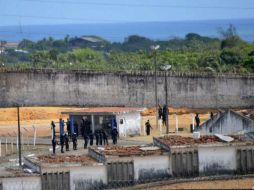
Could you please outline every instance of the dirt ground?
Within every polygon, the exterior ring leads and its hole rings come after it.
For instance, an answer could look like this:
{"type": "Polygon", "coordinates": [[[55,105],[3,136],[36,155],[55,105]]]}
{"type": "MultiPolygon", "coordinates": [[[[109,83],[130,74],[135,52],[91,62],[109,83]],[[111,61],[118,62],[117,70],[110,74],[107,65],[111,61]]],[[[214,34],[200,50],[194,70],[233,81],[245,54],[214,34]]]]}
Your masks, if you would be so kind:
{"type": "Polygon", "coordinates": [[[195,182],[181,183],[169,185],[153,187],[151,188],[147,187],[143,189],[154,190],[160,189],[161,190],[180,189],[254,189],[254,178],[247,178],[249,179],[244,179],[226,180],[221,180],[209,181],[195,182]]]}
{"type": "MultiPolygon", "coordinates": [[[[20,107],[21,132],[26,136],[33,136],[34,130],[33,125],[37,131],[37,136],[41,137],[50,136],[50,123],[53,119],[53,121],[58,122],[61,116],[65,121],[67,119],[67,115],[63,115],[60,113],[64,111],[67,112],[75,108],[67,107],[20,107]]],[[[211,111],[215,113],[219,110],[194,109],[180,109],[169,108],[169,129],[170,133],[174,133],[176,124],[175,113],[177,113],[179,127],[184,130],[178,133],[184,136],[190,135],[190,125],[192,122],[192,117],[195,113],[199,113],[201,122],[202,123],[209,119],[209,115],[211,111]]],[[[17,108],[0,108],[0,136],[16,136],[17,130],[17,108]]],[[[149,119],[153,129],[150,136],[159,136],[165,133],[166,129],[165,126],[160,129],[159,126],[157,129],[156,125],[155,108],[147,109],[142,113],[142,134],[145,135],[144,130],[145,122],[149,119]]],[[[141,136],[132,138],[139,138],[145,140],[146,137],[141,136]]],[[[148,137],[149,140],[152,139],[148,137]]],[[[56,129],[58,130],[58,126],[56,129]]]]}
{"type": "MultiPolygon", "coordinates": [[[[36,127],[37,132],[37,136],[43,137],[44,136],[50,136],[50,123],[52,120],[56,122],[58,122],[59,118],[61,117],[66,120],[67,116],[68,115],[61,115],[61,112],[64,111],[71,109],[72,108],[54,107],[28,107],[22,108],[21,106],[20,110],[21,132],[22,134],[22,131],[25,136],[32,136],[34,131],[33,126],[36,127]]],[[[15,108],[1,108],[0,111],[0,136],[16,136],[18,123],[17,122],[17,109],[15,108]]]]}
{"type": "MultiPolygon", "coordinates": [[[[25,138],[32,137],[33,133],[33,125],[37,130],[37,136],[43,137],[50,136],[51,131],[50,128],[50,122],[53,120],[57,122],[61,116],[65,120],[67,119],[67,115],[61,115],[61,112],[70,110],[73,108],[53,107],[33,107],[31,108],[20,108],[21,130],[25,138]]],[[[175,184],[162,186],[158,187],[145,187],[145,189],[154,190],[159,189],[163,190],[174,189],[249,189],[254,188],[254,179],[241,179],[237,180],[212,181],[196,182],[192,182],[175,184]]],[[[200,113],[201,123],[206,121],[209,117],[210,110],[199,110],[177,109],[170,108],[169,123],[170,134],[175,134],[175,117],[174,113],[177,113],[178,117],[179,124],[179,128],[183,128],[183,131],[177,133],[182,136],[192,136],[189,132],[192,121],[192,117],[191,113],[200,113]]],[[[17,110],[14,108],[0,108],[0,136],[16,136],[17,130],[17,110]]],[[[152,142],[152,136],[159,136],[165,133],[165,127],[162,127],[162,133],[157,127],[156,129],[155,109],[147,109],[142,115],[142,126],[144,127],[146,121],[149,119],[153,129],[150,136],[140,136],[132,137],[129,139],[150,142],[152,142]]],[[[38,151],[48,151],[49,147],[50,146],[46,146],[38,151]]],[[[5,155],[5,147],[6,146],[2,145],[2,155],[5,155]]],[[[8,153],[12,152],[11,151],[11,145],[8,145],[8,153]]],[[[24,149],[31,149],[33,147],[26,147],[25,145],[24,149]]],[[[14,152],[16,152],[16,145],[13,146],[14,152]]],[[[142,128],[142,132],[144,135],[144,128],[142,128]]],[[[215,113],[217,110],[211,110],[215,113]]]]}
{"type": "MultiPolygon", "coordinates": [[[[34,131],[32,126],[36,127],[37,131],[37,136],[43,137],[46,136],[50,136],[50,123],[53,119],[53,121],[57,122],[61,116],[65,120],[67,119],[67,115],[62,115],[61,112],[66,111],[73,109],[69,107],[68,108],[64,107],[21,107],[20,109],[21,131],[27,136],[32,136],[34,131]]],[[[175,132],[175,118],[174,113],[177,113],[179,122],[179,128],[183,128],[185,133],[190,130],[190,125],[192,122],[192,117],[190,113],[200,113],[200,118],[202,122],[206,121],[209,117],[209,110],[198,110],[176,109],[170,108],[169,111],[170,111],[169,120],[170,132],[175,132]]],[[[16,136],[17,130],[17,108],[0,108],[0,136],[16,136]]],[[[142,126],[145,126],[145,122],[149,119],[151,124],[153,128],[151,136],[157,136],[162,135],[156,125],[155,109],[147,109],[142,115],[142,126]]],[[[162,127],[162,133],[165,133],[166,130],[165,127],[162,127]]],[[[142,129],[143,133],[145,131],[142,129]]]]}

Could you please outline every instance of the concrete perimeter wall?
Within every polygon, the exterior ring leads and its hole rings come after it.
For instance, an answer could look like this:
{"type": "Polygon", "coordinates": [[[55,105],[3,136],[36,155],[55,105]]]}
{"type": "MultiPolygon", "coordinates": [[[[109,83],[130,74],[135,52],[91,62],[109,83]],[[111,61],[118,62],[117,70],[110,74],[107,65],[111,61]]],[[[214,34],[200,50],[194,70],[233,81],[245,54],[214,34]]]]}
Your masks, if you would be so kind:
{"type": "MultiPolygon", "coordinates": [[[[147,107],[155,105],[154,90],[154,72],[123,72],[113,73],[85,71],[64,71],[42,70],[30,70],[28,71],[0,71],[0,107],[14,106],[17,104],[25,106],[120,106],[142,106],[147,107]]],[[[168,96],[169,105],[175,107],[202,108],[254,108],[254,76],[221,75],[168,73],[168,96]]],[[[158,71],[158,99],[160,104],[164,104],[165,100],[164,81],[164,73],[158,71]]]]}

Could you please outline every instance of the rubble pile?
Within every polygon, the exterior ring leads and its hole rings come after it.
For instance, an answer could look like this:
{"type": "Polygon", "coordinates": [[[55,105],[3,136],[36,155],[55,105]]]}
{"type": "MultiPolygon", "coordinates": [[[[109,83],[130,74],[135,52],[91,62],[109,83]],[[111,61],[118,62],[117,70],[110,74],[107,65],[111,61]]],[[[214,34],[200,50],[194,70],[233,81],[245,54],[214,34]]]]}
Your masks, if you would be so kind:
{"type": "Polygon", "coordinates": [[[121,157],[132,156],[140,156],[157,155],[162,155],[163,153],[163,152],[160,148],[148,147],[130,146],[107,146],[103,148],[97,148],[96,151],[107,156],[117,156],[121,157]]]}
{"type": "Polygon", "coordinates": [[[87,165],[95,163],[96,161],[92,158],[88,156],[72,155],[63,155],[65,156],[59,155],[55,156],[49,155],[40,155],[42,156],[38,156],[38,158],[41,162],[48,163],[52,163],[56,164],[63,163],[81,163],[83,165],[87,165]]]}
{"type": "MultiPolygon", "coordinates": [[[[215,143],[222,143],[223,141],[217,137],[212,135],[208,135],[206,136],[202,136],[198,139],[195,139],[191,137],[190,137],[172,136],[156,138],[156,140],[160,142],[169,146],[184,145],[204,144],[215,143]]],[[[233,138],[234,138],[233,143],[239,142],[243,142],[243,140],[234,136],[230,136],[233,138]]]]}

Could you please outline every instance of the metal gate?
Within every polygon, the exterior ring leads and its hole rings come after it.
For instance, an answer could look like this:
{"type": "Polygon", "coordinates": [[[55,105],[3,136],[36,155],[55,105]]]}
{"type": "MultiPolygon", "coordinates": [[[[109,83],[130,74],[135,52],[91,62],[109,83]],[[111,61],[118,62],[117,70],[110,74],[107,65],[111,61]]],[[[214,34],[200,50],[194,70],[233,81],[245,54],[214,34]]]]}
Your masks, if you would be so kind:
{"type": "Polygon", "coordinates": [[[127,161],[125,162],[111,162],[107,163],[107,168],[108,184],[111,185],[117,185],[117,184],[121,185],[126,184],[126,185],[131,184],[134,182],[134,166],[133,161],[127,161]]]}
{"type": "Polygon", "coordinates": [[[240,174],[247,174],[254,173],[254,149],[238,149],[237,152],[237,173],[240,174]]]}
{"type": "Polygon", "coordinates": [[[198,158],[198,152],[196,151],[191,151],[189,152],[184,152],[172,153],[172,173],[174,177],[192,177],[197,176],[199,175],[198,158]]]}
{"type": "Polygon", "coordinates": [[[69,172],[65,172],[67,173],[45,173],[41,175],[42,189],[43,190],[69,190],[70,188],[70,176],[69,172]]]}

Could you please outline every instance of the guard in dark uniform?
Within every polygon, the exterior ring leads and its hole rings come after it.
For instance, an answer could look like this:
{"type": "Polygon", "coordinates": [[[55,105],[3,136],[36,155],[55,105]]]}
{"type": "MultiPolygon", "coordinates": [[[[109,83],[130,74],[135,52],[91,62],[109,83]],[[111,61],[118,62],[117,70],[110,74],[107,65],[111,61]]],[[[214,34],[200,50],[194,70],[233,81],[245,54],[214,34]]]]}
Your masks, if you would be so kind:
{"type": "Polygon", "coordinates": [[[59,122],[60,130],[60,141],[61,149],[61,153],[64,153],[64,148],[65,140],[64,125],[64,120],[61,119],[61,117],[59,122]]]}
{"type": "Polygon", "coordinates": [[[197,128],[199,128],[200,124],[200,120],[198,112],[195,117],[196,125],[197,128]]]}
{"type": "Polygon", "coordinates": [[[56,144],[56,136],[55,125],[53,121],[51,123],[52,137],[52,142],[53,154],[55,154],[55,150],[57,142],[56,144]]]}
{"type": "Polygon", "coordinates": [[[103,142],[104,145],[108,145],[108,138],[106,133],[105,130],[102,130],[103,142]]]}
{"type": "Polygon", "coordinates": [[[118,133],[117,128],[113,128],[111,134],[112,132],[112,140],[114,145],[118,144],[117,143],[117,139],[118,133]]]}
{"type": "Polygon", "coordinates": [[[66,123],[67,127],[68,136],[71,136],[71,122],[68,118],[66,123]]]}
{"type": "Polygon", "coordinates": [[[162,123],[165,127],[166,125],[168,113],[168,109],[166,105],[163,106],[162,117],[162,123]]]}
{"type": "Polygon", "coordinates": [[[66,151],[69,151],[69,138],[67,132],[65,135],[65,143],[66,151]]]}
{"type": "Polygon", "coordinates": [[[72,134],[73,150],[77,150],[77,134],[75,133],[72,134]]]}
{"type": "Polygon", "coordinates": [[[82,119],[82,135],[84,139],[84,149],[86,149],[88,144],[89,138],[91,132],[90,123],[86,118],[86,120],[82,119]]]}
{"type": "Polygon", "coordinates": [[[145,123],[146,129],[146,133],[148,137],[150,135],[150,131],[152,128],[150,123],[148,119],[147,122],[145,123]]]}
{"type": "Polygon", "coordinates": [[[94,136],[92,130],[89,136],[90,142],[90,146],[93,146],[93,140],[94,136]]]}
{"type": "Polygon", "coordinates": [[[96,146],[100,145],[99,144],[99,130],[97,130],[99,129],[95,130],[95,134],[96,142],[96,146]]]}

